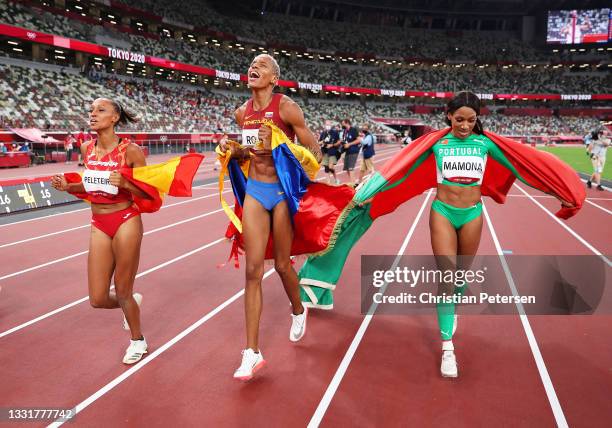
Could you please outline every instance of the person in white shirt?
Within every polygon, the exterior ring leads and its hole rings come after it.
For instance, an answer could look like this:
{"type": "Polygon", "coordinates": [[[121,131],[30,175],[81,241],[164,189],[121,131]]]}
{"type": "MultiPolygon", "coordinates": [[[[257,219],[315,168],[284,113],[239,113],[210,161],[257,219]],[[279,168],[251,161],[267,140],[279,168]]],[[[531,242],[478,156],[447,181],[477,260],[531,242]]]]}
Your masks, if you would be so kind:
{"type": "Polygon", "coordinates": [[[606,160],[606,153],[607,149],[610,145],[609,131],[602,128],[593,133],[590,145],[588,151],[590,155],[593,167],[593,173],[587,182],[587,187],[591,189],[593,181],[597,186],[597,190],[603,191],[604,189],[601,183],[601,175],[603,172],[606,160]]]}
{"type": "Polygon", "coordinates": [[[402,140],[402,147],[405,147],[409,145],[412,141],[410,134],[410,131],[407,130],[406,129],[404,138],[402,140]]]}

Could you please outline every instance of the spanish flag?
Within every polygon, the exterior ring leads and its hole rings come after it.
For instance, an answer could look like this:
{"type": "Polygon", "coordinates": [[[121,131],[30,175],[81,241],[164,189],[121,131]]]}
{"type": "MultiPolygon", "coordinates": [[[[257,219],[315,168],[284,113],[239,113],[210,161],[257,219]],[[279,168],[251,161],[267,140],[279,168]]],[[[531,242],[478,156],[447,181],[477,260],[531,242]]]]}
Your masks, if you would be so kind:
{"type": "MultiPolygon", "coordinates": [[[[320,254],[309,257],[299,272],[302,300],[306,306],[324,309],[333,309],[333,292],[342,272],[346,260],[352,248],[378,217],[391,213],[404,202],[437,185],[437,172],[432,146],[451,131],[447,128],[424,135],[402,150],[391,159],[360,188],[353,199],[345,208],[334,229],[335,240],[320,254]],[[361,204],[371,199],[371,203],[361,204]]],[[[490,197],[498,203],[504,203],[509,190],[516,179],[531,187],[569,202],[571,207],[562,206],[555,216],[565,219],[575,215],[582,206],[586,196],[583,184],[575,171],[555,156],[493,133],[484,132],[500,150],[501,155],[496,159],[488,157],[481,187],[482,195],[490,197]]]]}
{"type": "MultiPolygon", "coordinates": [[[[290,141],[284,133],[270,121],[266,124],[272,128],[272,137],[271,142],[272,156],[279,181],[287,197],[286,201],[291,214],[294,228],[294,238],[290,255],[316,254],[325,250],[334,239],[333,233],[334,227],[345,208],[354,196],[354,189],[348,186],[332,186],[314,181],[319,169],[319,165],[312,153],[305,148],[290,141]]],[[[249,159],[242,160],[232,159],[230,150],[223,154],[217,147],[217,153],[222,166],[219,178],[219,186],[221,205],[231,221],[225,235],[234,242],[229,258],[234,258],[237,267],[238,256],[244,248],[242,237],[242,207],[246,193],[246,184],[248,179],[249,159]],[[225,175],[229,175],[235,199],[233,211],[223,197],[225,175]]],[[[273,259],[273,240],[269,237],[265,259],[273,259]]],[[[230,146],[240,146],[235,142],[230,142],[230,146]]]]}
{"type": "MultiPolygon", "coordinates": [[[[151,213],[159,210],[166,194],[177,197],[191,197],[193,179],[205,155],[195,153],[173,158],[162,163],[132,168],[123,168],[118,171],[123,177],[147,194],[148,198],[141,198],[134,195],[134,202],[142,213],[151,213]]],[[[77,173],[66,173],[64,175],[69,183],[78,183],[82,181],[81,175],[77,173]]],[[[74,195],[88,201],[89,194],[85,193],[74,193],[74,195]]]]}

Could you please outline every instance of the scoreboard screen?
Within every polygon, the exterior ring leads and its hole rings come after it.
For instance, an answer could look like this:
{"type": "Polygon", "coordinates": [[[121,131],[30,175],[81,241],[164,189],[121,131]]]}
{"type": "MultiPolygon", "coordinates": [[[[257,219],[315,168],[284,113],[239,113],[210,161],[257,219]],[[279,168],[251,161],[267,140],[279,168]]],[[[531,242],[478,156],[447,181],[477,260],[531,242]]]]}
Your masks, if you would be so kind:
{"type": "Polygon", "coordinates": [[[548,11],[547,34],[547,42],[551,44],[567,44],[604,43],[609,42],[611,8],[605,8],[604,9],[574,10],[548,11]]]}
{"type": "Polygon", "coordinates": [[[9,181],[7,185],[0,184],[0,215],[36,208],[45,207],[69,202],[78,201],[79,199],[69,193],[58,191],[52,187],[48,178],[29,180],[26,182],[13,184],[9,181]]]}

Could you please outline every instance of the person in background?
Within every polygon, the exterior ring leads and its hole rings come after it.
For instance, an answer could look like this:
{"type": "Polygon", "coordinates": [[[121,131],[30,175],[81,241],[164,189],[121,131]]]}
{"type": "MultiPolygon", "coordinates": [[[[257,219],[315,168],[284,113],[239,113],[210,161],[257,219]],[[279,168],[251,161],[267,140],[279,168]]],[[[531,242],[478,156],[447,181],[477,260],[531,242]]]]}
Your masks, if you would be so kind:
{"type": "Polygon", "coordinates": [[[405,147],[409,145],[412,141],[412,139],[410,135],[410,130],[407,129],[404,133],[404,137],[402,140],[402,147],[405,147]]]}
{"type": "Polygon", "coordinates": [[[362,133],[359,139],[362,149],[363,162],[361,163],[359,178],[355,185],[357,185],[362,182],[365,175],[373,173],[375,169],[373,161],[373,156],[375,155],[375,151],[376,137],[369,132],[369,126],[366,124],[362,126],[362,133]]]}
{"type": "Polygon", "coordinates": [[[358,138],[358,132],[357,128],[352,126],[350,119],[347,118],[342,121],[342,126],[344,130],[342,138],[342,146],[345,153],[346,151],[343,170],[348,174],[349,185],[353,185],[353,178],[350,172],[354,170],[360,149],[358,138]]]}
{"type": "Polygon", "coordinates": [[[76,140],[72,134],[73,133],[69,132],[65,139],[64,143],[64,147],[66,154],[66,159],[65,163],[69,164],[70,163],[71,163],[72,154],[76,140]]]}
{"type": "Polygon", "coordinates": [[[584,146],[585,144],[586,155],[590,157],[590,149],[589,151],[590,146],[593,136],[592,137],[592,132],[590,132],[583,137],[584,146]]]}
{"type": "Polygon", "coordinates": [[[323,155],[322,165],[328,175],[328,182],[331,183],[339,184],[339,181],[336,175],[335,168],[337,161],[338,148],[340,145],[340,138],[338,133],[330,121],[326,121],[325,128],[320,134],[319,141],[323,155]]]}
{"type": "Polygon", "coordinates": [[[30,165],[34,164],[35,156],[33,151],[31,151],[29,144],[29,142],[25,142],[19,149],[20,152],[28,153],[30,160],[30,165]]]}
{"type": "Polygon", "coordinates": [[[79,134],[77,134],[76,138],[76,142],[75,144],[78,156],[78,166],[83,166],[82,155],[81,151],[80,149],[82,144],[86,143],[85,129],[81,127],[79,134]]]}
{"type": "Polygon", "coordinates": [[[590,156],[593,167],[593,173],[586,184],[588,188],[592,188],[592,182],[595,182],[597,190],[601,191],[605,190],[601,184],[601,175],[602,175],[606,160],[606,155],[607,149],[610,145],[609,131],[605,130],[603,127],[592,133],[592,138],[588,149],[587,149],[590,156]]]}

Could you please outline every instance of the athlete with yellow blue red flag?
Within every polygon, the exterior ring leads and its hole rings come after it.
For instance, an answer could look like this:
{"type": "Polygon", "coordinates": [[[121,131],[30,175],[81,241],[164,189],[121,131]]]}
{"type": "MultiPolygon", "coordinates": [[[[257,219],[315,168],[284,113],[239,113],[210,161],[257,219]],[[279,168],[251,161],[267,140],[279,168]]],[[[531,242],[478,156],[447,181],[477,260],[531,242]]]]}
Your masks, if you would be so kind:
{"type": "Polygon", "coordinates": [[[315,136],[306,125],[301,108],[288,97],[272,92],[280,76],[280,67],[270,55],[258,55],[248,69],[248,82],[253,97],[236,110],[235,119],[242,129],[242,145],[231,142],[221,142],[217,150],[222,166],[219,182],[222,187],[225,174],[229,174],[236,202],[233,213],[224,201],[221,193],[222,204],[232,221],[226,235],[234,240],[232,253],[236,258],[240,249],[244,250],[246,257],[245,311],[247,347],[242,352],[242,362],[233,377],[244,381],[252,378],[254,373],[266,364],[258,345],[259,324],[262,308],[262,283],[265,259],[274,259],[275,269],[279,275],[292,306],[292,323],[289,335],[290,341],[297,342],[302,338],[306,330],[307,311],[301,302],[297,275],[291,263],[291,255],[316,253],[326,248],[332,236],[334,226],[344,207],[353,197],[354,191],[347,186],[331,186],[313,182],[318,171],[321,154],[315,136]],[[300,145],[293,143],[297,135],[300,145]]]}

